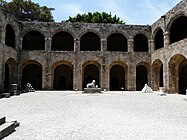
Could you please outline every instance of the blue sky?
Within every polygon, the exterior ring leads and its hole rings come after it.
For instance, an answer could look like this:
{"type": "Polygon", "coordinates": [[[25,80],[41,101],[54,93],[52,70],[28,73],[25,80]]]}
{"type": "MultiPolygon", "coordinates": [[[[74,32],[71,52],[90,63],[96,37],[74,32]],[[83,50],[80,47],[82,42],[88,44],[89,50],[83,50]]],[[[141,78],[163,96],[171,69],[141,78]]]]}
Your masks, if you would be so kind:
{"type": "Polygon", "coordinates": [[[69,16],[74,16],[78,13],[97,12],[95,11],[102,12],[112,13],[112,15],[116,15],[127,24],[145,24],[145,25],[154,23],[155,21],[163,15],[169,10],[177,4],[181,0],[31,0],[37,3],[38,3],[42,6],[46,5],[46,6],[54,8],[53,14],[55,21],[59,22],[63,20],[67,20],[69,16]]]}

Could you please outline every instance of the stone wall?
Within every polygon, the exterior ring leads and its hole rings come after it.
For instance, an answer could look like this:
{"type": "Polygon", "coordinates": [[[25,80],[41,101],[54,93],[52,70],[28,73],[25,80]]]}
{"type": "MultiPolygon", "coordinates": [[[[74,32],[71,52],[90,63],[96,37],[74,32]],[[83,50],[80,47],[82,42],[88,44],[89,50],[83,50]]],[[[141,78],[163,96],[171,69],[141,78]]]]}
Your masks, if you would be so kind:
{"type": "MultiPolygon", "coordinates": [[[[73,71],[73,90],[83,90],[83,81],[84,69],[87,65],[92,64],[96,65],[99,71],[100,88],[110,90],[110,71],[113,65],[119,65],[123,67],[125,72],[125,90],[136,90],[136,75],[137,77],[136,68],[140,65],[145,66],[148,72],[148,84],[152,86],[154,90],[158,90],[159,87],[158,76],[159,71],[155,71],[155,68],[159,68],[163,65],[163,82],[168,91],[172,88],[171,72],[170,67],[174,62],[175,55],[180,55],[181,61],[182,62],[182,58],[187,56],[186,47],[186,38],[175,43],[171,44],[169,39],[171,26],[176,19],[182,15],[187,17],[186,7],[187,9],[187,0],[183,0],[154,23],[151,26],[147,25],[104,24],[78,23],[32,22],[20,22],[6,12],[2,11],[0,13],[0,50],[1,48],[0,71],[0,90],[3,92],[5,76],[5,64],[9,64],[10,73],[16,70],[15,74],[9,77],[10,82],[17,82],[21,90],[22,74],[24,67],[30,64],[36,64],[42,66],[42,89],[49,90],[53,89],[54,75],[55,68],[60,65],[63,64],[70,66],[73,71]],[[71,34],[74,40],[74,51],[55,51],[51,50],[52,37],[59,32],[67,32],[71,34]],[[45,39],[45,50],[22,50],[22,44],[23,38],[29,31],[36,31],[41,33],[45,39]],[[80,44],[81,36],[88,32],[92,32],[99,36],[101,45],[101,50],[97,51],[80,51],[80,44]],[[128,52],[107,51],[107,38],[113,33],[119,33],[125,36],[127,40],[128,52]],[[134,52],[134,38],[137,34],[141,34],[145,35],[148,41],[148,52],[134,52]],[[5,33],[7,24],[10,24],[15,32],[15,39],[16,47],[14,48],[5,45],[5,33]],[[155,50],[155,44],[154,40],[159,28],[163,31],[164,47],[157,50],[155,50]],[[12,64],[16,64],[16,68],[11,67],[12,64]]],[[[175,87],[172,92],[178,92],[178,87],[177,83],[175,80],[175,87]]]]}

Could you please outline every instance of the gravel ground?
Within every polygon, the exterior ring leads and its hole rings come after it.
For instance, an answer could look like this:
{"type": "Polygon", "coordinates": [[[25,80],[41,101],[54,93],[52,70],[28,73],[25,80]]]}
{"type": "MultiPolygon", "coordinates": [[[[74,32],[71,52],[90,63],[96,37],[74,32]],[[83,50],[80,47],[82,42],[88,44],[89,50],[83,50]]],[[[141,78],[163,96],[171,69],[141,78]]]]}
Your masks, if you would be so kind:
{"type": "Polygon", "coordinates": [[[5,140],[116,140],[120,139],[125,140],[187,140],[187,101],[184,100],[187,96],[181,95],[175,95],[159,96],[158,93],[123,92],[106,92],[103,94],[80,94],[80,92],[74,92],[40,91],[33,93],[28,93],[13,97],[0,99],[0,116],[6,116],[7,120],[16,120],[21,123],[14,133],[5,138],[5,140]]]}

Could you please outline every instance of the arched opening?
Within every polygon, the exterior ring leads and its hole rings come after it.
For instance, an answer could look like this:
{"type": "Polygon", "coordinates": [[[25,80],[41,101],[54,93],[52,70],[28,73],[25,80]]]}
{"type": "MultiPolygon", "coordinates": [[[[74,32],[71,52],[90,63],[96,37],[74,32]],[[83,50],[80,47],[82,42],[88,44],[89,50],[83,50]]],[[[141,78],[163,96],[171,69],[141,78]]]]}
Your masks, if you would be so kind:
{"type": "Polygon", "coordinates": [[[113,33],[115,34],[111,34],[107,39],[107,51],[127,51],[127,40],[125,36],[119,33],[113,33]]]}
{"type": "Polygon", "coordinates": [[[153,90],[159,90],[159,87],[163,87],[163,63],[159,60],[158,59],[154,61],[152,67],[152,83],[153,81],[152,86],[153,90]]]}
{"type": "Polygon", "coordinates": [[[143,89],[144,85],[148,83],[148,74],[147,69],[144,65],[140,65],[136,67],[136,89],[137,91],[141,91],[143,89]]]}
{"type": "Polygon", "coordinates": [[[5,70],[4,85],[4,90],[7,91],[9,90],[10,85],[17,82],[17,65],[15,59],[11,58],[10,59],[9,58],[5,64],[5,70]]]}
{"type": "Polygon", "coordinates": [[[179,70],[179,94],[181,94],[186,95],[187,85],[187,60],[186,59],[184,60],[183,61],[180,65],[179,70]]]}
{"type": "Polygon", "coordinates": [[[71,34],[67,32],[58,32],[60,33],[56,33],[52,38],[52,46],[51,50],[55,50],[68,51],[73,51],[74,49],[74,40],[71,34]]]}
{"type": "Polygon", "coordinates": [[[161,29],[159,29],[156,34],[155,37],[155,50],[157,50],[164,47],[164,41],[163,30],[161,29]]]}
{"type": "Polygon", "coordinates": [[[23,38],[22,50],[45,50],[45,37],[40,32],[36,31],[31,31],[27,33],[23,38]]]}
{"type": "Polygon", "coordinates": [[[170,44],[171,44],[173,43],[181,40],[187,38],[187,17],[185,16],[181,16],[175,20],[172,25],[170,29],[170,44]]]}
{"type": "Polygon", "coordinates": [[[83,34],[85,35],[82,35],[80,43],[80,50],[83,51],[99,51],[101,50],[100,43],[100,39],[98,35],[94,33],[90,32],[87,33],[83,34]]]}
{"type": "Polygon", "coordinates": [[[117,90],[119,91],[125,89],[126,89],[125,86],[125,71],[123,67],[119,65],[114,65],[110,70],[110,88],[111,92],[113,89],[113,91],[117,90]]]}
{"type": "Polygon", "coordinates": [[[54,80],[53,85],[55,90],[73,90],[73,71],[71,67],[67,65],[63,64],[58,66],[57,66],[54,71],[54,80]]]}
{"type": "Polygon", "coordinates": [[[99,74],[99,70],[97,66],[93,64],[91,64],[87,65],[84,69],[84,73],[83,84],[83,90],[85,88],[87,84],[92,82],[92,80],[95,80],[97,86],[98,85],[100,88],[99,74]]]}
{"type": "Polygon", "coordinates": [[[10,85],[10,72],[8,64],[6,62],[5,67],[5,73],[4,84],[4,88],[5,92],[8,92],[10,85]]]}
{"type": "Polygon", "coordinates": [[[5,45],[9,46],[13,48],[15,48],[15,33],[13,28],[9,23],[6,27],[5,41],[5,45]]]}
{"type": "Polygon", "coordinates": [[[146,36],[142,34],[137,34],[134,38],[134,52],[148,52],[148,40],[146,36]]]}
{"type": "Polygon", "coordinates": [[[186,73],[185,75],[186,70],[186,59],[183,55],[179,54],[175,54],[177,55],[174,55],[171,59],[169,63],[169,87],[170,93],[178,93],[183,92],[185,86],[186,85],[182,83],[186,78],[186,73]],[[182,75],[183,73],[184,75],[182,75]]]}
{"type": "Polygon", "coordinates": [[[34,89],[39,90],[43,89],[42,88],[42,66],[38,64],[29,64],[25,66],[22,71],[22,89],[24,89],[25,88],[27,83],[30,83],[34,89]]]}

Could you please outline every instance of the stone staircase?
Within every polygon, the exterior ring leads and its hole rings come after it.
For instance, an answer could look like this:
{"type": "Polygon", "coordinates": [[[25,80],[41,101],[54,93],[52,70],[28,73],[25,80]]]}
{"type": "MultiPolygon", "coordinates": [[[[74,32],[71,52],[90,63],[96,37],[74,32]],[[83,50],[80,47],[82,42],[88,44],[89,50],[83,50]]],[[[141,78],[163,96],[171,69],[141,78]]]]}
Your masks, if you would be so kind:
{"type": "Polygon", "coordinates": [[[16,121],[7,122],[6,119],[6,117],[2,117],[1,119],[0,117],[0,140],[9,135],[16,130],[14,129],[19,126],[19,123],[16,121]]]}

